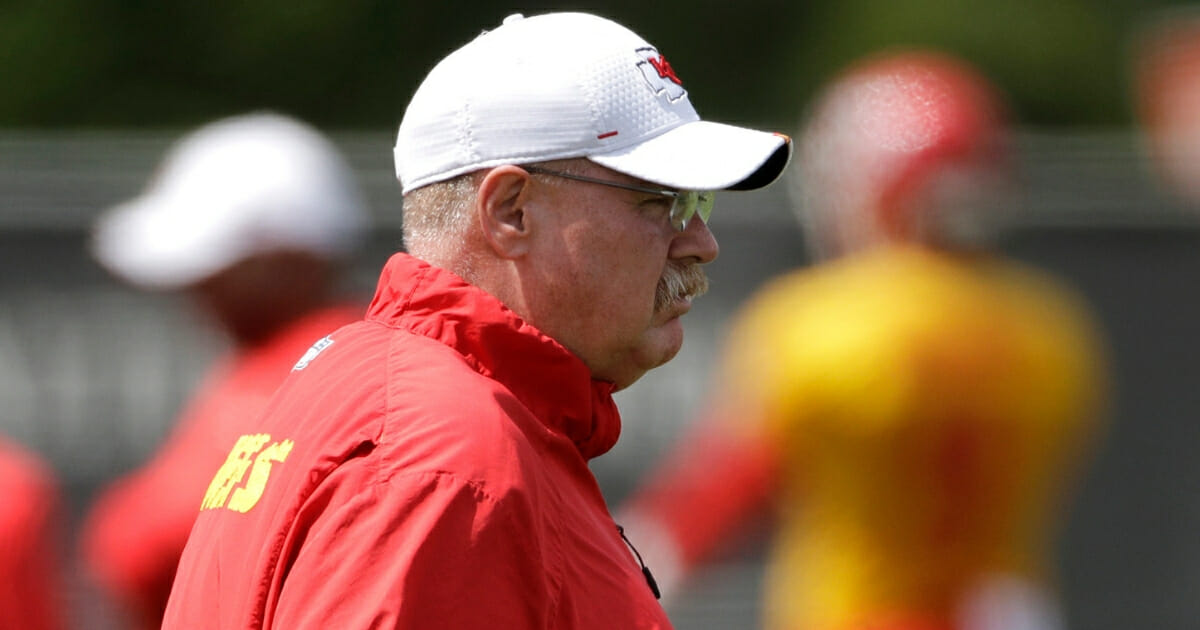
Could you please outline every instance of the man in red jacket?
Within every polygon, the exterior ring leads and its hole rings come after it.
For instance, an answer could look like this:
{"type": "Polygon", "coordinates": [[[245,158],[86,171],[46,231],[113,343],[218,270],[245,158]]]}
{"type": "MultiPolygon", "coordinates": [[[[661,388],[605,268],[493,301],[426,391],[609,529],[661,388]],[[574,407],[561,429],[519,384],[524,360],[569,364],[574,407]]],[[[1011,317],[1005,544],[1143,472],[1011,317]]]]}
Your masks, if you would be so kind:
{"type": "Polygon", "coordinates": [[[361,306],[348,306],[338,287],[339,266],[359,242],[366,215],[355,181],[335,147],[306,124],[277,114],[255,113],[212,122],[176,143],[145,193],[101,216],[93,242],[96,258],[117,276],[142,289],[176,289],[190,294],[235,346],[209,372],[180,415],[168,439],[150,461],[103,490],[88,513],[82,533],[83,555],[91,574],[133,626],[159,628],[176,567],[212,473],[224,460],[230,443],[245,431],[298,359],[314,341],[362,315],[361,306]]]}
{"type": "Polygon", "coordinates": [[[512,16],[442,60],[419,87],[401,123],[394,157],[405,196],[404,232],[407,251],[388,261],[365,320],[340,329],[314,345],[281,387],[256,426],[236,440],[208,488],[171,594],[164,628],[670,628],[669,622],[607,508],[587,461],[613,447],[621,425],[611,394],[674,356],[683,341],[680,318],[706,286],[701,266],[717,257],[717,244],[707,226],[714,190],[759,188],[776,179],[790,158],[790,141],[784,136],[700,121],[678,76],[657,49],[624,27],[589,14],[512,16]]]}

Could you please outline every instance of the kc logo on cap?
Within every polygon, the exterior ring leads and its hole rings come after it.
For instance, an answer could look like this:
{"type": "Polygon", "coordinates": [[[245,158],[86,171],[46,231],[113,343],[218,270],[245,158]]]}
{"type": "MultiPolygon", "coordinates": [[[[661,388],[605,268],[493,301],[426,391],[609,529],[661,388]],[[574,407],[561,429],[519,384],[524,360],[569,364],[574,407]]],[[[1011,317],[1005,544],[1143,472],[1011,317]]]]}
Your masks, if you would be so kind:
{"type": "Polygon", "coordinates": [[[682,83],[667,60],[652,47],[646,47],[637,49],[638,56],[643,60],[637,64],[642,74],[655,94],[665,94],[669,101],[673,103],[686,96],[686,90],[682,87],[682,83]]]}

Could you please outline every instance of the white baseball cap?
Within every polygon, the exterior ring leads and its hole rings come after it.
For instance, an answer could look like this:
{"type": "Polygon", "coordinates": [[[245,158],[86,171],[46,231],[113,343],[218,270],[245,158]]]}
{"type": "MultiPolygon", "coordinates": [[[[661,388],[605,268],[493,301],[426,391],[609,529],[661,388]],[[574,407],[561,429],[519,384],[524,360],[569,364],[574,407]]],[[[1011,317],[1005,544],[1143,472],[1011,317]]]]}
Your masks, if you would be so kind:
{"type": "Polygon", "coordinates": [[[401,123],[395,149],[396,171],[404,192],[472,171],[493,166],[582,157],[612,169],[662,186],[691,190],[755,189],[771,183],[782,173],[790,157],[791,143],[787,136],[700,120],[679,78],[664,57],[640,36],[610,20],[583,13],[555,13],[527,18],[513,14],[498,28],[485,32],[438,63],[415,92],[401,123]]]}
{"type": "Polygon", "coordinates": [[[278,114],[265,112],[227,118],[207,125],[176,142],[141,196],[107,210],[96,222],[92,242],[93,255],[110,271],[133,284],[154,289],[180,288],[204,279],[252,255],[279,250],[303,250],[331,259],[348,255],[363,235],[368,215],[351,171],[332,143],[308,125],[278,114]]]}

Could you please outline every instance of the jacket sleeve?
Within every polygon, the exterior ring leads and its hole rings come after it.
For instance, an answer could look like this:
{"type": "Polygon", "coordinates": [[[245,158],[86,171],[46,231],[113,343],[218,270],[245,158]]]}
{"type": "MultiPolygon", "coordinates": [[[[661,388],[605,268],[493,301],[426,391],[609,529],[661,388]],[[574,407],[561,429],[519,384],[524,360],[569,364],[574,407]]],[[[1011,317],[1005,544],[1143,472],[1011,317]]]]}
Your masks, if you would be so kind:
{"type": "Polygon", "coordinates": [[[547,562],[545,541],[537,537],[533,509],[519,492],[495,496],[477,485],[443,472],[408,473],[364,484],[370,463],[357,459],[337,470],[301,508],[291,553],[280,561],[286,566],[273,616],[264,627],[287,628],[482,628],[486,627],[545,628],[553,608],[553,562],[547,562]]]}
{"type": "Polygon", "coordinates": [[[42,462],[18,452],[7,449],[0,439],[0,562],[0,628],[20,628],[30,630],[58,630],[66,627],[63,567],[63,551],[60,545],[65,523],[59,486],[52,472],[42,462]]]}
{"type": "Polygon", "coordinates": [[[183,422],[168,444],[145,466],[109,486],[91,506],[81,529],[80,542],[82,556],[90,572],[116,604],[144,621],[143,627],[158,627],[161,622],[179,558],[186,543],[207,485],[225,455],[212,446],[211,423],[183,422]]]}
{"type": "MultiPolygon", "coordinates": [[[[662,573],[683,578],[698,564],[727,548],[748,523],[762,516],[767,510],[778,480],[778,454],[772,445],[726,430],[724,421],[702,418],[676,445],[670,454],[647,475],[642,485],[623,505],[618,520],[628,527],[632,535],[643,536],[659,545],[670,545],[662,558],[652,546],[643,553],[657,575],[659,566],[666,566],[662,573]],[[638,529],[651,527],[656,531],[644,533],[638,529]]],[[[664,593],[673,589],[673,580],[665,580],[664,593]]]]}

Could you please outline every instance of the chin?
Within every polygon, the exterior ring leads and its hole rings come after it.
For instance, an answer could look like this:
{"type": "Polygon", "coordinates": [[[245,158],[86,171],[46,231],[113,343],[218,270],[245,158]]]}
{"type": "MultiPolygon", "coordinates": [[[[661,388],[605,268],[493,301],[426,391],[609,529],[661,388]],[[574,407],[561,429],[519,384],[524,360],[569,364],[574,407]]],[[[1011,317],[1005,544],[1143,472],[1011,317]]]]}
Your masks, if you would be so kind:
{"type": "Polygon", "coordinates": [[[628,369],[610,379],[614,384],[617,391],[626,388],[638,380],[648,371],[663,365],[675,357],[681,348],[683,339],[683,329],[677,317],[653,329],[644,334],[640,344],[634,349],[627,364],[628,369]]]}
{"type": "Polygon", "coordinates": [[[682,347],[684,336],[681,320],[677,317],[671,319],[649,332],[644,355],[646,359],[647,369],[658,367],[668,362],[676,356],[682,347]]]}

